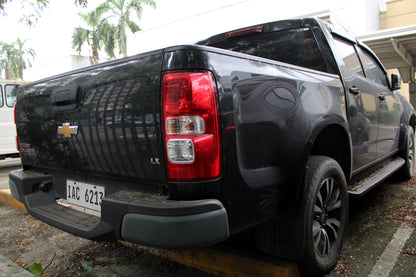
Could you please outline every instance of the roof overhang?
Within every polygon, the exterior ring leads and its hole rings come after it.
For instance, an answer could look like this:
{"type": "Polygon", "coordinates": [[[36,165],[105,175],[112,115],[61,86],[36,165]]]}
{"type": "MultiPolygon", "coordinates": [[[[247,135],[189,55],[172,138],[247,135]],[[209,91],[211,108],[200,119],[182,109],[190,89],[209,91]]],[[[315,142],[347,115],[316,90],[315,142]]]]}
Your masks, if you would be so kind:
{"type": "Polygon", "coordinates": [[[359,36],[357,38],[372,49],[387,69],[399,69],[400,73],[402,76],[403,82],[415,82],[416,54],[416,24],[403,27],[383,30],[359,36]]]}

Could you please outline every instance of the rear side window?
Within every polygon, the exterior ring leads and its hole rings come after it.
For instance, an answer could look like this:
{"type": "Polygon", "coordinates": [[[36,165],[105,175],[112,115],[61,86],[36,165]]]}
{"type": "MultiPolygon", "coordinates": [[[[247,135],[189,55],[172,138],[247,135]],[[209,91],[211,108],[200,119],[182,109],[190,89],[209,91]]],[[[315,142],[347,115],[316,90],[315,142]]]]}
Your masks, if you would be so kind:
{"type": "Polygon", "coordinates": [[[212,45],[211,46],[257,56],[308,68],[321,71],[326,71],[324,67],[325,63],[324,63],[315,39],[311,30],[307,28],[302,28],[298,29],[293,29],[277,31],[266,33],[251,34],[248,36],[244,36],[234,37],[212,45]]]}
{"type": "Polygon", "coordinates": [[[387,87],[388,85],[386,75],[383,70],[369,53],[361,48],[359,48],[360,55],[362,60],[365,72],[367,78],[372,80],[375,82],[379,83],[379,84],[387,87]]]}
{"type": "Polygon", "coordinates": [[[352,43],[334,37],[334,41],[336,45],[336,50],[338,54],[342,59],[342,61],[340,61],[340,66],[342,71],[346,70],[357,73],[363,76],[365,76],[364,75],[360,61],[358,56],[352,43]]]}
{"type": "Polygon", "coordinates": [[[0,107],[3,107],[4,103],[3,102],[3,88],[0,84],[0,107]]]}
{"type": "Polygon", "coordinates": [[[6,85],[4,86],[5,90],[5,97],[6,105],[9,107],[14,107],[15,101],[16,103],[17,89],[18,85],[6,85]]]}

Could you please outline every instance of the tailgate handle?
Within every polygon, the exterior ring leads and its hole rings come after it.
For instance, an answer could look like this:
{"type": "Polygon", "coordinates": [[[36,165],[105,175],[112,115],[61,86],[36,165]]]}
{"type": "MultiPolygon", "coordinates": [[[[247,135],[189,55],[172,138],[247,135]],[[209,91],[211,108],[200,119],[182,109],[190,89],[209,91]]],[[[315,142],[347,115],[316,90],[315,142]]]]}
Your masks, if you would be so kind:
{"type": "Polygon", "coordinates": [[[78,85],[74,85],[72,86],[60,87],[53,90],[50,97],[51,102],[55,111],[66,111],[75,109],[78,107],[79,93],[80,89],[78,85]]]}

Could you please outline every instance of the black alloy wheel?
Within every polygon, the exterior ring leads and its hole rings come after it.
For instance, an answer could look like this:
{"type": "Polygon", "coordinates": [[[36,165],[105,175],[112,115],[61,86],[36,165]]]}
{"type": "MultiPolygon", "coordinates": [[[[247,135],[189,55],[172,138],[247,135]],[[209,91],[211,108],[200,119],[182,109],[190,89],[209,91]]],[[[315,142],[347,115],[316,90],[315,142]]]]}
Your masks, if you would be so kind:
{"type": "Polygon", "coordinates": [[[314,210],[314,216],[312,230],[313,228],[313,240],[314,246],[318,254],[323,257],[329,254],[330,250],[334,247],[337,241],[341,226],[341,205],[342,205],[340,189],[335,183],[334,178],[327,178],[322,181],[316,199],[314,210]]]}
{"type": "Polygon", "coordinates": [[[311,156],[308,162],[305,179],[304,211],[305,233],[305,248],[304,257],[301,263],[301,269],[305,275],[319,276],[331,270],[336,265],[345,235],[347,223],[348,211],[348,201],[347,186],[343,171],[337,162],[331,158],[322,156],[311,156]]]}

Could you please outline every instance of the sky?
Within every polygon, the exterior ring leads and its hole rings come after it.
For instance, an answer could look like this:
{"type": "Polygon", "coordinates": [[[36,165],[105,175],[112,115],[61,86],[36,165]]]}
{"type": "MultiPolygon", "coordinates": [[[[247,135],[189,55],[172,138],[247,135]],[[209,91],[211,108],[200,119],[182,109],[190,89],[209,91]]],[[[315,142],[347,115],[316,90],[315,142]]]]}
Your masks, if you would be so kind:
{"type": "MultiPolygon", "coordinates": [[[[212,0],[208,1],[196,0],[155,0],[157,5],[156,9],[145,7],[139,25],[143,30],[135,34],[130,34],[128,38],[128,54],[132,55],[172,45],[193,43],[197,41],[219,33],[243,27],[312,13],[328,9],[339,10],[345,9],[344,5],[345,1],[339,0],[249,0],[212,0]]],[[[77,54],[71,47],[71,34],[75,27],[84,25],[78,14],[87,10],[75,7],[73,0],[50,0],[49,8],[43,12],[42,16],[36,26],[30,29],[18,22],[24,12],[27,12],[27,7],[22,7],[22,0],[14,0],[6,5],[7,16],[0,16],[0,24],[1,32],[0,41],[8,43],[14,42],[18,38],[27,40],[26,47],[34,49],[37,56],[32,66],[44,64],[72,54],[77,54]]],[[[88,9],[92,9],[99,5],[104,0],[88,0],[88,9]]],[[[81,54],[85,56],[90,56],[86,46],[81,54]]],[[[357,2],[363,0],[349,0],[349,2],[357,2]]],[[[106,58],[103,53],[100,58],[106,58]]]]}

